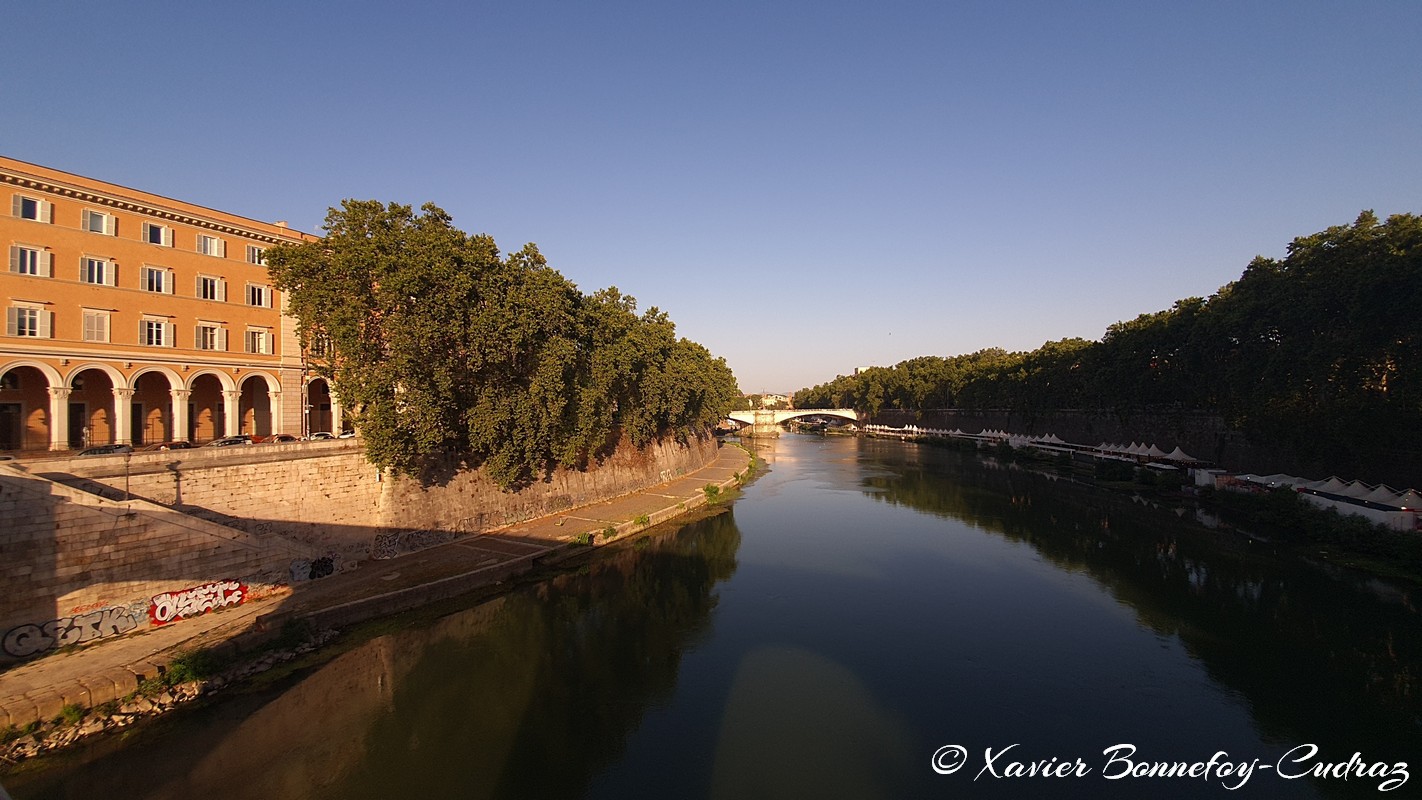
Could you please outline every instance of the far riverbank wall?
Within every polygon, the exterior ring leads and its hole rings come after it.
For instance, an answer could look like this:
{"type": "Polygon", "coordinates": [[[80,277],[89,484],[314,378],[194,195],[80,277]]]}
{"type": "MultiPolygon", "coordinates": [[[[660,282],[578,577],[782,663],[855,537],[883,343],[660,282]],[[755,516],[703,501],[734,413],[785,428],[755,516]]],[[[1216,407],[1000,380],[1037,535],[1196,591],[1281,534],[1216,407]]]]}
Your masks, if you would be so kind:
{"type": "MultiPolygon", "coordinates": [[[[920,412],[909,410],[884,410],[868,422],[897,427],[912,425],[976,433],[984,429],[1027,435],[1055,434],[1066,441],[1093,446],[1101,442],[1154,444],[1168,453],[1177,446],[1191,455],[1234,470],[1264,475],[1282,473],[1317,479],[1339,472],[1339,466],[1308,459],[1250,440],[1244,432],[1230,429],[1219,415],[1195,412],[1151,413],[1142,412],[1113,414],[1070,410],[1027,413],[1004,410],[931,409],[920,412]]],[[[1384,483],[1399,487],[1422,487],[1422,458],[1410,457],[1400,449],[1383,463],[1370,465],[1370,474],[1338,475],[1345,480],[1358,479],[1370,484],[1384,483]]]]}

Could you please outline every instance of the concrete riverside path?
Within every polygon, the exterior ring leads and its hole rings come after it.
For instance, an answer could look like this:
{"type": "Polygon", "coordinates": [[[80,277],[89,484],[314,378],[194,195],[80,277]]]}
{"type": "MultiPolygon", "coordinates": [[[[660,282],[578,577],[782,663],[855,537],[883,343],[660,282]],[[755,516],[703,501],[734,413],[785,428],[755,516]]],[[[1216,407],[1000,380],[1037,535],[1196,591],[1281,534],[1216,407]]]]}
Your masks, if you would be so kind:
{"type": "Polygon", "coordinates": [[[713,484],[724,490],[734,487],[750,465],[750,453],[738,446],[723,443],[712,463],[686,475],[621,497],[510,525],[494,531],[464,536],[447,543],[388,560],[372,560],[323,579],[295,584],[291,591],[178,622],[48,655],[0,673],[0,729],[58,718],[67,704],[89,708],[130,695],[143,679],[158,676],[179,653],[205,648],[227,649],[234,655],[267,641],[289,621],[304,621],[315,627],[334,627],[412,609],[496,584],[574,549],[577,534],[595,533],[595,544],[602,545],[609,525],[621,536],[670,520],[706,503],[705,485],[713,484]]]}

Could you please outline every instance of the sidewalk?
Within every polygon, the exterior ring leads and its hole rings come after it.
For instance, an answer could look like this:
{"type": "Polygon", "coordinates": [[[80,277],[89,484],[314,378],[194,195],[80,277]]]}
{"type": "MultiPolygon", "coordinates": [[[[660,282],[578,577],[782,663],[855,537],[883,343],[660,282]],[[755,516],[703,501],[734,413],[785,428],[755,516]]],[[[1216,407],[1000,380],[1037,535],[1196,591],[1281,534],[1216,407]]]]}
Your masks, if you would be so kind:
{"type": "Polygon", "coordinates": [[[748,467],[751,456],[739,447],[724,444],[711,464],[686,476],[619,498],[520,523],[489,533],[471,536],[394,559],[362,562],[358,568],[296,586],[290,592],[127,636],[108,639],[71,652],[58,653],[12,668],[0,675],[0,729],[58,717],[66,704],[88,708],[129,695],[144,678],[156,676],[180,651],[223,645],[238,651],[277,631],[289,620],[305,620],[317,627],[334,627],[411,609],[503,581],[571,548],[575,535],[595,532],[595,543],[602,544],[606,527],[615,527],[619,537],[676,517],[706,502],[703,487],[712,483],[727,490],[748,467]]]}

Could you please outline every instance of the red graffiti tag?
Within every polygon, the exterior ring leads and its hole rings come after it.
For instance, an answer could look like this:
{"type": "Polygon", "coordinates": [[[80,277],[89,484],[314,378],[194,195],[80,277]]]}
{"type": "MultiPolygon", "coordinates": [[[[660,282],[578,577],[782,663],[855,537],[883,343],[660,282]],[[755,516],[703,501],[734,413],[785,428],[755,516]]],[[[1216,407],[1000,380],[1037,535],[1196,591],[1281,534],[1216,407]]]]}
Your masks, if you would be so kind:
{"type": "Polygon", "coordinates": [[[215,609],[242,603],[247,595],[247,587],[235,581],[220,581],[179,591],[165,593],[152,597],[149,609],[150,619],[154,625],[161,625],[177,620],[195,617],[215,609]]]}

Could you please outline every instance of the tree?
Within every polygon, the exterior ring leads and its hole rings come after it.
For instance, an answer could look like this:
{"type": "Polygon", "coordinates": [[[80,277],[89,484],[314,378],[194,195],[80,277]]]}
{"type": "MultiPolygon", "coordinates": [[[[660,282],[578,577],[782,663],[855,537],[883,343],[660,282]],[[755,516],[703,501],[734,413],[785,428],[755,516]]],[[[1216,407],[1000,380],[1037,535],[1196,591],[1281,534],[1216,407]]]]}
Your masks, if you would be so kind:
{"type": "Polygon", "coordinates": [[[635,300],[611,288],[586,297],[530,244],[502,259],[492,237],[461,233],[446,213],[429,203],[417,215],[410,206],[348,200],[327,215],[324,240],[271,248],[266,257],[277,286],[286,292],[304,342],[319,336],[329,342],[332,356],[322,369],[343,402],[352,407],[373,464],[433,481],[453,468],[481,466],[504,488],[538,479],[555,466],[579,467],[610,452],[624,432],[639,447],[662,435],[684,436],[709,426],[729,409],[736,383],[727,366],[698,345],[675,338],[673,324],[656,308],[637,317],[635,300]]]}

